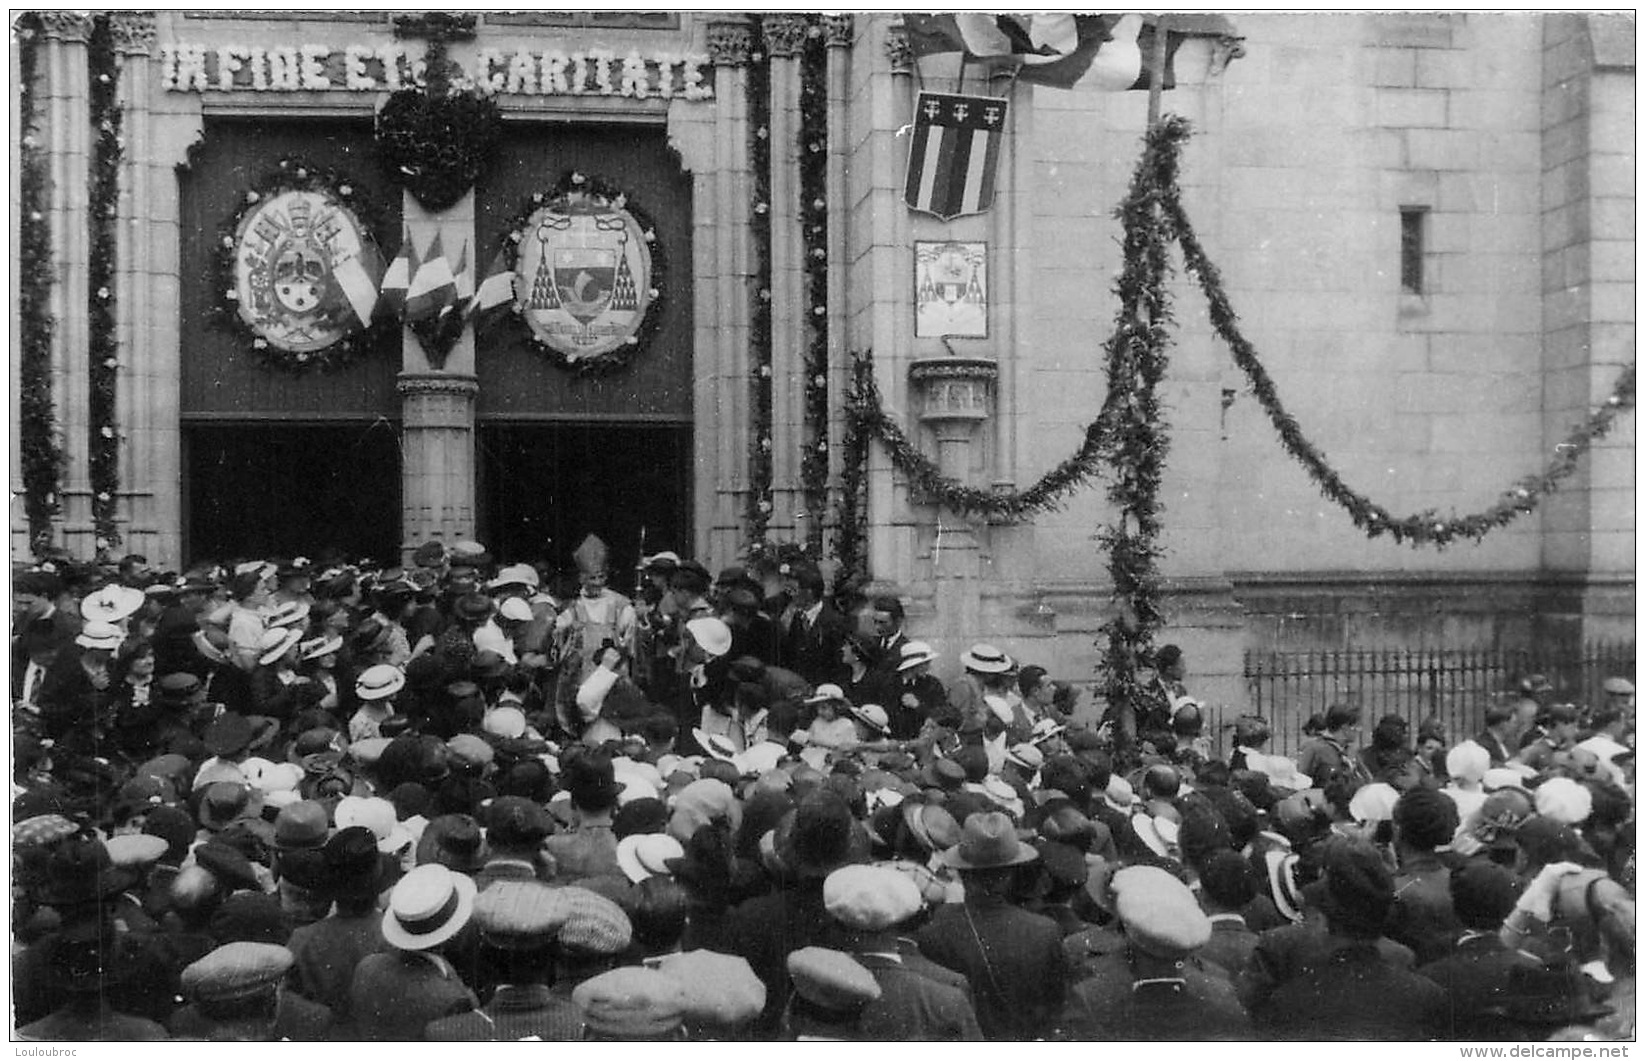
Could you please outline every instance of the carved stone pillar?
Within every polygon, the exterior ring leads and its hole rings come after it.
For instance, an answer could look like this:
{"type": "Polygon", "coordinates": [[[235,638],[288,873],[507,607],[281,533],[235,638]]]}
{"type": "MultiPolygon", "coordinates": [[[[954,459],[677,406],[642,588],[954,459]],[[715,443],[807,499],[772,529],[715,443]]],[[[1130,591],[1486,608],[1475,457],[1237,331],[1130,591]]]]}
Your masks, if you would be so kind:
{"type": "MultiPolygon", "coordinates": [[[[992,417],[999,366],[992,358],[944,357],[917,360],[909,366],[910,387],[919,395],[919,419],[933,430],[938,449],[938,462],[944,477],[963,483],[971,478],[973,436],[992,417]]],[[[981,638],[984,627],[982,611],[983,573],[978,538],[970,520],[936,507],[936,533],[931,552],[932,635],[955,647],[981,638]]]]}
{"type": "Polygon", "coordinates": [[[479,388],[478,380],[470,374],[429,371],[402,371],[396,386],[402,398],[403,438],[402,497],[402,543],[407,555],[421,543],[435,538],[448,544],[475,536],[475,402],[479,388]]]}
{"type": "Polygon", "coordinates": [[[44,102],[42,129],[51,182],[48,210],[55,274],[50,303],[54,324],[52,362],[57,421],[61,431],[64,466],[62,481],[62,545],[79,555],[95,554],[91,521],[88,422],[89,395],[88,346],[89,176],[92,132],[88,120],[88,44],[93,18],[85,13],[46,12],[40,16],[43,41],[39,98],[44,102]]]}
{"type": "MultiPolygon", "coordinates": [[[[851,50],[855,37],[855,21],[850,14],[823,16],[822,24],[827,46],[827,120],[829,149],[826,183],[828,226],[826,248],[828,264],[829,344],[828,352],[830,411],[826,432],[829,455],[829,482],[838,484],[842,471],[843,442],[846,430],[844,397],[851,383],[850,345],[846,340],[849,320],[845,271],[847,256],[847,227],[850,216],[847,178],[850,153],[848,111],[850,91],[851,50]]],[[[829,491],[829,512],[837,511],[838,490],[829,491]]],[[[825,546],[825,556],[834,551],[825,546]]]]}
{"type": "Polygon", "coordinates": [[[697,480],[714,484],[696,491],[696,556],[732,557],[741,543],[741,497],[747,486],[749,436],[749,243],[750,194],[747,71],[753,41],[752,28],[746,19],[710,21],[706,28],[707,51],[715,69],[711,176],[696,180],[693,253],[696,264],[695,432],[698,467],[714,473],[697,480]]]}
{"type": "Polygon", "coordinates": [[[117,12],[110,15],[113,44],[121,58],[118,97],[123,108],[122,133],[124,144],[120,184],[116,285],[119,295],[116,305],[120,361],[116,387],[116,423],[124,441],[120,451],[121,513],[126,551],[148,555],[153,560],[177,555],[176,531],[159,514],[175,510],[175,506],[157,507],[156,488],[170,481],[153,477],[159,455],[156,426],[174,430],[177,418],[175,393],[169,403],[163,395],[165,380],[157,380],[148,354],[148,326],[156,301],[149,282],[154,276],[154,230],[147,222],[155,162],[150,125],[154,76],[149,58],[157,35],[152,12],[117,12]]]}
{"type": "Polygon", "coordinates": [[[786,13],[763,16],[762,27],[770,57],[770,155],[772,164],[770,218],[773,327],[772,374],[773,511],[771,527],[773,537],[798,537],[793,514],[805,507],[800,481],[800,457],[803,447],[803,398],[805,331],[805,284],[802,225],[799,210],[800,119],[800,61],[810,23],[803,14],[786,13]]]}

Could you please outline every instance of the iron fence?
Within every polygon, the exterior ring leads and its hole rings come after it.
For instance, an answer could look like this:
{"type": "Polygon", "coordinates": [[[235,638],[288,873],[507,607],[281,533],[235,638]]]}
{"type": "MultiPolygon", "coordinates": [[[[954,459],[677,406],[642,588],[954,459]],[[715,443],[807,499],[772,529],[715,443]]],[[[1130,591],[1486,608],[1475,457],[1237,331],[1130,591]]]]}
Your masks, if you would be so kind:
{"type": "MultiPolygon", "coordinates": [[[[1246,652],[1243,668],[1252,711],[1269,719],[1273,732],[1269,750],[1292,756],[1300,744],[1305,720],[1337,703],[1359,706],[1366,735],[1380,717],[1394,713],[1407,719],[1413,734],[1425,719],[1439,719],[1448,743],[1454,743],[1481,730],[1484,710],[1496,695],[1513,690],[1524,675],[1543,674],[1554,685],[1554,701],[1593,705],[1602,702],[1602,682],[1610,676],[1634,677],[1634,641],[1589,641],[1577,648],[1562,650],[1423,650],[1389,649],[1293,652],[1246,652]]],[[[1231,735],[1221,731],[1233,722],[1233,711],[1215,718],[1219,746],[1231,752],[1231,735]]]]}

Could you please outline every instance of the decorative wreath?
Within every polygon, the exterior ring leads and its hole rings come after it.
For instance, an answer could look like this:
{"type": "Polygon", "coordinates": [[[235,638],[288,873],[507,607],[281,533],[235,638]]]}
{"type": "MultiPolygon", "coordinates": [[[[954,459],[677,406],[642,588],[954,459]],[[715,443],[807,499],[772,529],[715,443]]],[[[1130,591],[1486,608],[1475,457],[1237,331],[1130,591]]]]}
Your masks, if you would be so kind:
{"type": "Polygon", "coordinates": [[[549,191],[532,193],[511,222],[502,249],[504,266],[514,277],[515,298],[512,303],[511,326],[521,329],[535,346],[547,353],[557,366],[578,375],[592,377],[613,374],[626,368],[637,354],[646,347],[658,328],[665,294],[666,259],[652,219],[621,190],[601,178],[574,171],[564,174],[549,191]],[[637,223],[645,241],[650,273],[647,299],[640,322],[621,344],[607,351],[575,358],[541,340],[521,314],[518,291],[529,290],[534,278],[519,276],[520,246],[529,233],[533,216],[555,201],[574,195],[588,196],[598,205],[608,205],[627,212],[637,223]]]}
{"type": "Polygon", "coordinates": [[[236,264],[239,235],[246,218],[269,198],[293,191],[320,193],[333,197],[352,213],[362,236],[380,247],[379,236],[387,227],[387,215],[379,204],[344,173],[294,157],[284,157],[245,192],[236,211],[219,228],[217,254],[217,282],[219,294],[215,324],[235,334],[263,367],[300,374],[315,369],[327,372],[340,370],[371,349],[388,329],[399,329],[399,320],[372,320],[367,326],[350,331],[323,349],[300,351],[284,349],[264,338],[245,320],[240,311],[236,264]]]}
{"type": "Polygon", "coordinates": [[[439,94],[432,86],[427,90],[409,87],[391,94],[377,116],[375,133],[377,147],[386,175],[409,191],[428,211],[439,212],[452,207],[475,183],[501,139],[502,115],[493,99],[462,91],[439,94]]]}

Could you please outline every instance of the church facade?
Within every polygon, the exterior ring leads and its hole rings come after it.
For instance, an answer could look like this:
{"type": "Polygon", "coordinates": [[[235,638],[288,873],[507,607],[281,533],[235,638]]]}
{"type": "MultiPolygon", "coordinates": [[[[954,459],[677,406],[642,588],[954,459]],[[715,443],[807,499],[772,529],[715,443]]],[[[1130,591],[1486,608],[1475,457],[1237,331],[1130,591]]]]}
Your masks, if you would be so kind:
{"type": "MultiPolygon", "coordinates": [[[[1114,520],[1102,468],[1054,509],[1017,521],[969,517],[928,501],[877,441],[860,468],[846,467],[854,366],[867,359],[885,409],[948,478],[1003,495],[1024,489],[1077,450],[1102,406],[1122,256],[1116,215],[1142,150],[1151,94],[1119,84],[1034,85],[951,55],[918,55],[898,14],[486,13],[458,19],[355,12],[42,13],[13,36],[13,67],[32,76],[13,116],[14,288],[11,542],[14,562],[46,540],[79,554],[140,552],[161,568],[235,556],[341,551],[391,564],[428,539],[483,541],[503,558],[562,562],[589,531],[609,542],[618,565],[666,548],[724,566],[759,538],[840,549],[842,493],[860,483],[860,554],[873,586],[905,597],[911,624],[953,660],[983,639],[1076,680],[1092,673],[1101,626],[1116,614],[1099,533],[1114,520]],[[490,142],[405,116],[393,165],[379,112],[441,53],[501,115],[490,142]],[[938,96],[996,99],[998,129],[974,112],[977,175],[952,178],[916,107],[938,96]],[[444,142],[484,158],[465,187],[410,190],[444,142]]],[[[1230,706],[1243,703],[1242,655],[1253,648],[1504,647],[1633,635],[1635,460],[1632,398],[1553,491],[1535,486],[1635,359],[1634,21],[1595,13],[1361,13],[1178,18],[1161,108],[1192,125],[1181,160],[1182,199],[1251,347],[1312,452],[1385,511],[1445,523],[1535,489],[1535,509],[1442,550],[1368,535],[1281,445],[1263,398],[1216,329],[1204,294],[1173,249],[1171,365],[1159,388],[1170,446],[1161,488],[1164,639],[1188,647],[1195,691],[1230,706]]]]}

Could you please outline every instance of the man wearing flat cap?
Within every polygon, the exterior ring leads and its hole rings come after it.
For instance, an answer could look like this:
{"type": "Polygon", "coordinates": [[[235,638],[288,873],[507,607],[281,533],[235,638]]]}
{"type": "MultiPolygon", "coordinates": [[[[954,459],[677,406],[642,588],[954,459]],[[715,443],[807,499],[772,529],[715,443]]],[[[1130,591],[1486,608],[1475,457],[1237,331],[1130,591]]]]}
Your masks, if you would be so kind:
{"type": "Polygon", "coordinates": [[[167,1027],[174,1037],[215,1041],[329,1041],[333,1016],[327,1008],[286,991],[281,985],[294,960],[287,947],[263,942],[233,942],[222,945],[186,968],[181,976],[185,996],[192,1001],[167,1020],[167,1027]]]}
{"type": "Polygon", "coordinates": [[[489,1003],[481,1009],[430,1022],[423,1035],[430,1041],[514,1041],[533,1036],[546,1040],[574,1039],[579,1026],[575,1007],[555,999],[549,986],[554,966],[553,948],[563,909],[550,887],[538,881],[500,880],[477,895],[473,918],[479,932],[482,962],[488,962],[498,981],[489,1003]]]}
{"type": "Polygon", "coordinates": [[[1059,1031],[1070,1039],[1087,1040],[1233,1039],[1247,1036],[1251,1024],[1225,976],[1201,964],[1193,954],[1212,938],[1211,924],[1188,887],[1165,870],[1152,866],[1130,866],[1115,872],[1108,883],[1115,912],[1126,939],[1123,950],[1102,957],[1072,989],[1059,1031]]]}
{"type": "Polygon", "coordinates": [[[911,877],[888,867],[857,865],[837,869],[824,880],[824,906],[841,928],[844,949],[873,975],[881,994],[863,1008],[856,1027],[863,1038],[876,1041],[979,1041],[983,1038],[969,990],[930,975],[899,951],[897,929],[922,910],[922,897],[911,877]]]}

